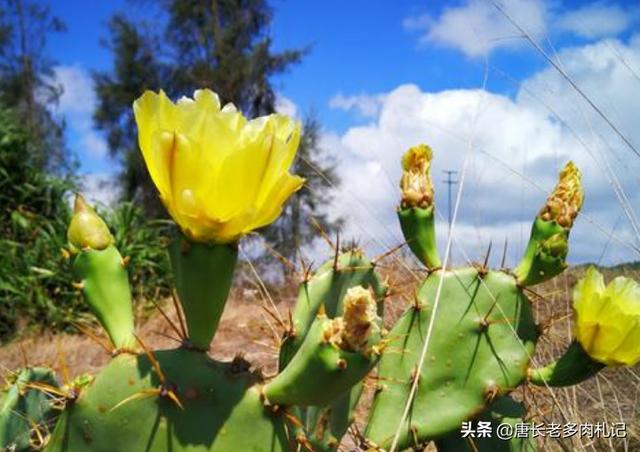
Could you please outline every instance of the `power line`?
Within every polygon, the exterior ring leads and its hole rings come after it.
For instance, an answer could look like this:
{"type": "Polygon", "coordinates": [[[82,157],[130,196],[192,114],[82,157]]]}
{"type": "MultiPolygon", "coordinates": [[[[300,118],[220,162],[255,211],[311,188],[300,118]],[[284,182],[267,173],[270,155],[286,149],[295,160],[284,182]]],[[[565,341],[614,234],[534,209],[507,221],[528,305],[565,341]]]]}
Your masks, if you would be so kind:
{"type": "Polygon", "coordinates": [[[451,228],[452,218],[452,207],[451,203],[452,193],[452,186],[458,183],[458,181],[453,179],[453,175],[457,175],[458,171],[450,170],[443,170],[444,173],[447,174],[447,179],[442,182],[448,185],[448,221],[449,229],[451,228]]]}

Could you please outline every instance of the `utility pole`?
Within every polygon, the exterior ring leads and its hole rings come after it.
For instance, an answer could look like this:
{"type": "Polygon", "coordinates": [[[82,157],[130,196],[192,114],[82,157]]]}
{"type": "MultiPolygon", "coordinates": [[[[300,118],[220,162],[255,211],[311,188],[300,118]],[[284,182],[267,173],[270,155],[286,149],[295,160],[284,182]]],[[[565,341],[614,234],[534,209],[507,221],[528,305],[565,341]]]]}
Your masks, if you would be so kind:
{"type": "Polygon", "coordinates": [[[458,171],[448,170],[443,170],[444,173],[447,174],[447,179],[442,182],[448,185],[448,219],[449,231],[451,230],[452,216],[452,186],[458,183],[458,181],[453,179],[453,175],[457,175],[458,171]]]}

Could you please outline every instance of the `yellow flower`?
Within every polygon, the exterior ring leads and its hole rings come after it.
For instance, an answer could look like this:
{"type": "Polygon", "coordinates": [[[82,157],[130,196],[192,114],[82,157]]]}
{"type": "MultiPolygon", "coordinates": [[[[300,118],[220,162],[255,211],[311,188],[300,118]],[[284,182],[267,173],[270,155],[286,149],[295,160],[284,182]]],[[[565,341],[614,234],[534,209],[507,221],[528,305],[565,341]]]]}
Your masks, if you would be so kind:
{"type": "Polygon", "coordinates": [[[555,221],[565,228],[571,228],[575,219],[580,211],[584,201],[584,192],[582,187],[580,171],[570,160],[560,173],[558,182],[554,190],[549,196],[545,204],[537,216],[546,221],[555,221]]]}
{"type": "Polygon", "coordinates": [[[294,158],[300,139],[300,124],[285,116],[274,114],[249,121],[230,103],[221,108],[218,95],[209,90],[197,90],[193,99],[184,97],[174,104],[164,93],[145,92],[133,105],[135,117],[139,130],[139,145],[150,174],[169,213],[187,236],[195,241],[221,243],[233,242],[249,232],[272,223],[280,214],[286,199],[303,185],[304,179],[288,172],[294,158]]]}
{"type": "Polygon", "coordinates": [[[402,157],[402,164],[403,172],[400,184],[402,193],[401,204],[402,208],[411,208],[415,207],[426,208],[432,206],[434,194],[433,185],[430,176],[430,169],[432,157],[432,151],[430,147],[424,144],[420,144],[409,149],[402,157]]]}
{"type": "Polygon", "coordinates": [[[617,277],[605,287],[603,276],[594,268],[590,267],[574,289],[573,296],[574,300],[573,305],[575,316],[574,332],[577,339],[587,353],[594,359],[608,365],[623,365],[632,366],[640,361],[640,285],[630,278],[622,277],[617,277]]]}

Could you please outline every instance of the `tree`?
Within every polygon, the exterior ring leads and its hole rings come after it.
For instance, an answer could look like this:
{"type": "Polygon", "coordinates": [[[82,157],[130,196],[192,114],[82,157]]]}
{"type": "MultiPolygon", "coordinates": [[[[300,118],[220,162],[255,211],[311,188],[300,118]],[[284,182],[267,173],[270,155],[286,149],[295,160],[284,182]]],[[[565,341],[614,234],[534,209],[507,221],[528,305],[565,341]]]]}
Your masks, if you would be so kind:
{"type": "Polygon", "coordinates": [[[57,102],[62,91],[60,86],[56,83],[53,70],[54,62],[46,55],[47,36],[51,33],[58,33],[64,31],[64,24],[58,19],[52,16],[48,7],[38,2],[25,0],[5,0],[0,6],[0,101],[7,108],[12,109],[30,137],[27,148],[31,161],[36,167],[46,170],[58,170],[67,171],[73,168],[69,154],[64,146],[63,133],[63,124],[54,117],[49,107],[57,102]]]}
{"type": "Polygon", "coordinates": [[[171,94],[167,76],[168,68],[160,62],[154,50],[154,44],[149,36],[145,36],[139,31],[141,27],[137,27],[122,14],[116,14],[108,23],[110,38],[106,44],[114,54],[114,67],[112,73],[103,73],[97,72],[93,74],[98,101],[98,105],[94,115],[94,121],[97,127],[105,132],[111,155],[119,160],[123,167],[121,174],[122,189],[125,199],[138,201],[152,217],[158,216],[164,211],[158,199],[138,148],[135,122],[131,106],[134,100],[147,89],[155,90],[163,88],[171,94]]]}
{"type": "Polygon", "coordinates": [[[299,62],[306,50],[291,50],[274,54],[271,49],[271,39],[267,32],[272,19],[272,12],[265,0],[215,0],[208,2],[197,0],[159,0],[169,14],[166,38],[172,44],[175,51],[177,67],[176,74],[176,85],[180,91],[201,87],[211,87],[219,94],[223,103],[232,102],[247,115],[252,117],[272,113],[275,109],[275,93],[269,80],[272,76],[286,71],[291,65],[299,62]]]}

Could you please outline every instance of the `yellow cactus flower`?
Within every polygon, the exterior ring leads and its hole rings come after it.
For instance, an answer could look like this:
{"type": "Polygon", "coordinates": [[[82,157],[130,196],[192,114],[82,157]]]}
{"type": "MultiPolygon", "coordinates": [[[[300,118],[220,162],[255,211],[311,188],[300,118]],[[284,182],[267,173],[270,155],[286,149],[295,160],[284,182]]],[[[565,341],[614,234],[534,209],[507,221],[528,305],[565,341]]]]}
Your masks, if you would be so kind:
{"type": "Polygon", "coordinates": [[[613,280],[605,287],[603,276],[594,268],[590,267],[574,289],[573,296],[573,307],[575,315],[574,333],[578,341],[586,352],[594,359],[607,365],[621,365],[632,366],[640,361],[640,285],[630,278],[618,277],[613,280]]]}
{"type": "Polygon", "coordinates": [[[184,97],[174,104],[162,91],[158,93],[147,91],[132,104],[139,131],[139,145],[150,174],[168,211],[187,237],[197,242],[227,243],[235,241],[252,230],[265,226],[276,220],[289,196],[302,186],[304,179],[289,173],[300,139],[300,124],[286,116],[274,114],[248,121],[231,103],[221,107],[217,94],[207,89],[195,91],[193,99],[184,97]]]}

